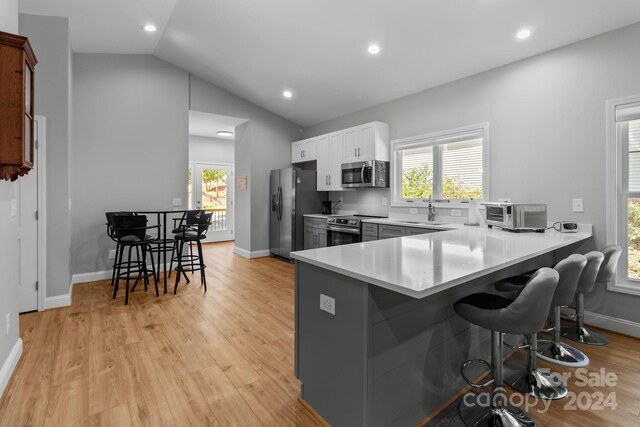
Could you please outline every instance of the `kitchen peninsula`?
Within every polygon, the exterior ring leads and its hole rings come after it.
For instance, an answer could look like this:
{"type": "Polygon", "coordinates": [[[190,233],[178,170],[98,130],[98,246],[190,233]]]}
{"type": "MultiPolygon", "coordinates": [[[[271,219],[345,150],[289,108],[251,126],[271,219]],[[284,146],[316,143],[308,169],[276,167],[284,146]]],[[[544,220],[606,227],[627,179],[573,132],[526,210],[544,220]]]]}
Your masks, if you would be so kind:
{"type": "Polygon", "coordinates": [[[294,252],[291,256],[296,260],[295,277],[296,343],[295,347],[296,375],[302,383],[302,398],[333,426],[406,426],[414,425],[444,403],[464,386],[458,368],[467,358],[489,358],[489,333],[467,323],[453,313],[453,302],[467,294],[488,290],[496,280],[535,268],[551,265],[567,253],[580,251],[580,246],[592,236],[591,226],[581,227],[578,233],[560,233],[550,229],[545,233],[515,233],[494,229],[447,224],[449,230],[420,235],[294,252]]]}

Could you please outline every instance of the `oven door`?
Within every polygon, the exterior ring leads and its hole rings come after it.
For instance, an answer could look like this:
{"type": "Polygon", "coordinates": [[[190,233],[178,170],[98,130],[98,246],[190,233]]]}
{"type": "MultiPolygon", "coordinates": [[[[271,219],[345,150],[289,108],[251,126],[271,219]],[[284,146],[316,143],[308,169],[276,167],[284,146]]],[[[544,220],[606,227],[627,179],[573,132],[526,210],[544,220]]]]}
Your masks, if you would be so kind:
{"type": "Polygon", "coordinates": [[[361,242],[361,237],[360,230],[356,228],[329,226],[327,228],[327,246],[336,246],[361,242]]]}
{"type": "Polygon", "coordinates": [[[347,188],[362,187],[369,187],[374,186],[374,178],[373,161],[368,161],[366,162],[360,162],[345,164],[342,165],[342,186],[347,188]]]}
{"type": "Polygon", "coordinates": [[[508,227],[510,222],[511,213],[512,207],[509,205],[496,205],[486,204],[486,224],[501,227],[508,227]]]}

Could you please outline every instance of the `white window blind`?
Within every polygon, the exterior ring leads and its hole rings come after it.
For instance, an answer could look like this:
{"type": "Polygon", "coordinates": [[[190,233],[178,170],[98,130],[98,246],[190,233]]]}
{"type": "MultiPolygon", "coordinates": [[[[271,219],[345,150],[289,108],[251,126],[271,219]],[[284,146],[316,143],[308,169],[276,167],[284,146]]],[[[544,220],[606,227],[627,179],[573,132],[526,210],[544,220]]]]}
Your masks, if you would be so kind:
{"type": "Polygon", "coordinates": [[[414,205],[422,202],[430,196],[437,201],[443,199],[450,200],[483,199],[487,193],[487,177],[488,163],[487,158],[488,124],[481,124],[458,129],[417,136],[394,141],[392,145],[392,199],[394,204],[399,205],[406,203],[414,205]]]}

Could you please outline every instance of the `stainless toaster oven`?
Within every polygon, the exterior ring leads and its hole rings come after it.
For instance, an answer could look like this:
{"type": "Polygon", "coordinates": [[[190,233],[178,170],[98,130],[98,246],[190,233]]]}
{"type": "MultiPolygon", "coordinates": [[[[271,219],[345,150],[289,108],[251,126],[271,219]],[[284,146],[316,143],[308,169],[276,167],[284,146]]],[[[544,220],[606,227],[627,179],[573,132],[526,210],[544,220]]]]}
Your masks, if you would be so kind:
{"type": "Polygon", "coordinates": [[[544,232],[547,227],[547,204],[517,203],[500,203],[486,202],[482,203],[486,208],[486,223],[489,228],[496,227],[511,231],[529,231],[544,232]]]}

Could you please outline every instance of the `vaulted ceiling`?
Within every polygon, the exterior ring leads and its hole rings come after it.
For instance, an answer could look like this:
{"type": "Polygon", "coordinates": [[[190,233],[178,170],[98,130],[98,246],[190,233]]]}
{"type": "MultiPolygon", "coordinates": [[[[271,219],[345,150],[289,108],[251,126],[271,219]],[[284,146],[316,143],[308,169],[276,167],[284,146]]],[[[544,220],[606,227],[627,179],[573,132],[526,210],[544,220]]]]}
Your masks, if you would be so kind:
{"type": "Polygon", "coordinates": [[[20,12],[69,17],[73,52],[128,53],[152,54],[300,125],[307,126],[512,62],[640,21],[640,0],[630,0],[267,0],[20,0],[20,12]],[[525,40],[516,39],[516,32],[525,28],[531,30],[531,37],[525,40]],[[150,22],[158,27],[157,33],[145,33],[140,27],[150,22]],[[369,54],[366,47],[375,42],[381,47],[378,55],[369,54]],[[294,95],[288,100],[281,95],[284,90],[290,90],[294,95]]]}

